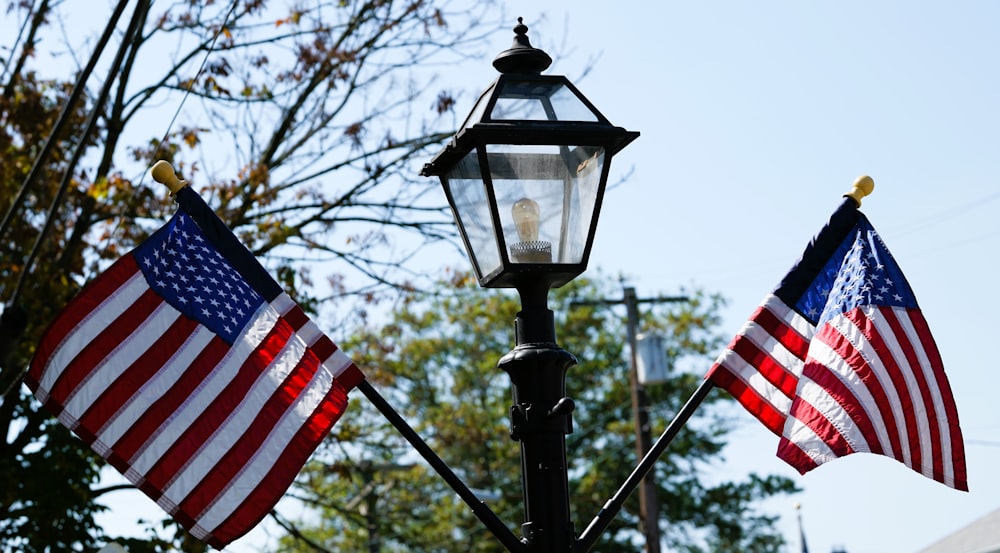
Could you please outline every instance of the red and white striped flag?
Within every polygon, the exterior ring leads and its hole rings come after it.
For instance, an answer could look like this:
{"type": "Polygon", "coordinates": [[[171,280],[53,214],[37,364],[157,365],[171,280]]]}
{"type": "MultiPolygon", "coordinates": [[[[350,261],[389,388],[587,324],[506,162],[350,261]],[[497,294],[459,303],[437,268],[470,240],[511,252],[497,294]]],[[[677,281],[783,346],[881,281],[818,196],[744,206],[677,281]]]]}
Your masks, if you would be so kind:
{"type": "Polygon", "coordinates": [[[195,192],[186,187],[176,193],[180,209],[166,225],[86,286],[53,322],[40,343],[25,380],[40,401],[98,453],[196,537],[219,549],[252,529],[277,503],[306,461],[347,406],[347,395],[364,377],[358,368],[316,327],[195,192]]]}
{"type": "Polygon", "coordinates": [[[892,256],[853,199],[847,198],[807,248],[801,259],[772,294],[768,295],[712,367],[706,378],[730,392],[746,409],[780,437],[778,456],[804,474],[818,465],[855,452],[870,452],[891,457],[920,473],[953,488],[967,491],[964,447],[955,404],[936,344],[910,287],[892,256]]]}

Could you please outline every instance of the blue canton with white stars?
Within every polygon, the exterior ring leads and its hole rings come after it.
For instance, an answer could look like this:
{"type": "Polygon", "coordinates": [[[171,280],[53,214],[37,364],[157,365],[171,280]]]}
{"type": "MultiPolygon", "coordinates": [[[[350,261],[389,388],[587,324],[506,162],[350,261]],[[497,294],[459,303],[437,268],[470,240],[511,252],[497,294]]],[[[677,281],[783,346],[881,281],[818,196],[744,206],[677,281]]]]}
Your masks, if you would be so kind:
{"type": "Polygon", "coordinates": [[[170,305],[210,329],[231,345],[265,299],[246,282],[224,257],[214,248],[191,218],[179,211],[168,223],[134,251],[134,255],[150,287],[170,305]]]}
{"type": "Polygon", "coordinates": [[[848,235],[817,277],[796,304],[797,310],[817,326],[841,314],[865,305],[917,308],[915,296],[898,266],[879,236],[866,218],[862,216],[857,225],[848,235]]]}

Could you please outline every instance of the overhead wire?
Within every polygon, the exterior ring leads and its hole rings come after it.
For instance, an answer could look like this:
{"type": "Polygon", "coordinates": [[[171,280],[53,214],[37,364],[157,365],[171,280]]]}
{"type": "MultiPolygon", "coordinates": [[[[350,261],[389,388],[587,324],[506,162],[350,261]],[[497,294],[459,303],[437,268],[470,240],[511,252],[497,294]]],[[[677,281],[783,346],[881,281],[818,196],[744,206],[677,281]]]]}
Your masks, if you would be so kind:
{"type": "MultiPolygon", "coordinates": [[[[209,45],[196,73],[191,85],[184,87],[184,92],[172,116],[162,137],[152,155],[152,163],[156,162],[156,156],[168,139],[172,128],[183,108],[184,104],[190,95],[193,84],[203,73],[210,56],[214,51],[217,42],[220,35],[225,33],[227,26],[239,3],[239,0],[234,0],[222,23],[216,31],[209,45]]],[[[140,176],[140,183],[150,171],[146,170],[140,176]]]]}
{"type": "Polygon", "coordinates": [[[950,219],[963,215],[968,212],[981,207],[1000,198],[1000,192],[992,192],[980,198],[953,207],[947,208],[917,220],[911,221],[892,228],[893,231],[902,234],[909,233],[942,223],[950,219]]]}
{"type": "MultiPolygon", "coordinates": [[[[205,54],[191,83],[195,83],[203,73],[209,57],[214,50],[220,34],[223,34],[232,16],[239,4],[239,0],[234,0],[222,23],[216,31],[208,45],[205,54]]],[[[182,110],[185,103],[191,93],[192,85],[185,86],[180,100],[165,130],[150,157],[152,163],[157,162],[157,156],[168,140],[173,127],[182,110]]],[[[152,165],[148,166],[135,178],[141,187],[152,165]]],[[[118,226],[111,232],[107,233],[105,240],[105,247],[110,241],[117,232],[118,226]]]]}

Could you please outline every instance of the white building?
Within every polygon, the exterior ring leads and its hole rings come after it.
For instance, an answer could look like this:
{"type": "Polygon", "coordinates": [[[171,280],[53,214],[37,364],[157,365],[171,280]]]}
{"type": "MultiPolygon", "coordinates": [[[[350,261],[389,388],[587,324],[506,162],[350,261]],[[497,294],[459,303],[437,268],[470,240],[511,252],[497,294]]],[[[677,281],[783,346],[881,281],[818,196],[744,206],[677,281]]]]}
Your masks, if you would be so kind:
{"type": "Polygon", "coordinates": [[[916,553],[1000,553],[1000,508],[988,514],[921,550],[916,553]]]}

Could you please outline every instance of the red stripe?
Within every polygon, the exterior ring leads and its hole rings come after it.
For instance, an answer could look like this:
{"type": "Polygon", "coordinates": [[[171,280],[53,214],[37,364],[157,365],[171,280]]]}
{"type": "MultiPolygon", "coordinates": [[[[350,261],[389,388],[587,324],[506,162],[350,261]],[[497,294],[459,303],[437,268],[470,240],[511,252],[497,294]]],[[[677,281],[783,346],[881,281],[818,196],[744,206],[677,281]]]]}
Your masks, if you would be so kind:
{"type": "Polygon", "coordinates": [[[766,427],[776,434],[780,436],[784,425],[785,413],[777,409],[769,402],[763,399],[756,390],[749,387],[746,383],[736,376],[727,367],[720,365],[714,365],[708,376],[714,384],[728,392],[766,427]]]}
{"type": "Polygon", "coordinates": [[[144,445],[171,416],[178,412],[183,402],[190,398],[195,389],[211,374],[211,369],[219,363],[231,348],[219,336],[213,336],[208,344],[170,388],[159,398],[150,404],[146,410],[112,447],[112,452],[106,460],[123,473],[128,470],[129,464],[144,445]]]}
{"type": "MultiPolygon", "coordinates": [[[[309,346],[319,359],[324,360],[329,358],[339,348],[324,334],[320,334],[315,343],[309,346]]],[[[308,317],[300,306],[296,304],[283,315],[293,329],[299,330],[310,321],[308,317]]]]}
{"type": "Polygon", "coordinates": [[[292,328],[299,329],[309,322],[309,320],[303,309],[297,304],[293,304],[282,316],[292,328]]]}
{"type": "Polygon", "coordinates": [[[331,407],[315,411],[290,442],[289,447],[284,449],[274,468],[224,522],[214,529],[207,529],[212,533],[207,542],[216,549],[220,549],[252,528],[266,516],[270,506],[275,504],[288,488],[305,462],[342,414],[347,404],[347,393],[357,385],[364,377],[361,371],[352,363],[340,376],[327,394],[323,404],[331,407]]]}
{"type": "Polygon", "coordinates": [[[831,424],[829,420],[806,399],[799,397],[793,403],[790,410],[789,416],[795,418],[802,424],[811,429],[833,452],[836,456],[841,457],[855,452],[841,433],[831,424]]]}
{"type": "Polygon", "coordinates": [[[954,488],[964,491],[968,491],[967,478],[964,451],[964,443],[958,417],[957,409],[949,382],[945,374],[939,351],[932,336],[927,322],[919,310],[908,309],[907,314],[918,335],[929,362],[944,405],[948,435],[951,442],[951,459],[944,460],[953,465],[954,481],[954,488]]]}
{"type": "MultiPolygon", "coordinates": [[[[912,401],[907,384],[903,376],[902,369],[898,366],[877,325],[869,319],[857,308],[844,314],[845,318],[853,323],[867,339],[874,351],[865,353],[881,360],[899,399],[901,405],[895,410],[894,415],[902,415],[908,439],[907,443],[901,443],[902,447],[907,447],[910,452],[910,467],[920,471],[922,456],[919,445],[919,430],[916,419],[915,411],[916,407],[912,401]]],[[[897,427],[886,427],[891,432],[898,432],[897,427]]],[[[903,455],[896,459],[905,463],[903,455]]],[[[889,383],[881,382],[882,387],[889,383]]]]}
{"type": "Polygon", "coordinates": [[[37,391],[38,384],[42,379],[42,371],[62,369],[46,367],[50,357],[66,337],[70,333],[94,310],[98,308],[102,302],[112,295],[139,270],[134,258],[129,254],[116,261],[106,271],[86,285],[71,300],[48,328],[38,346],[25,380],[32,391],[37,391]]]}
{"type": "Polygon", "coordinates": [[[46,406],[52,413],[57,415],[61,413],[68,398],[92,373],[95,367],[102,363],[113,352],[127,342],[130,335],[135,332],[137,325],[146,319],[163,303],[160,297],[151,290],[147,289],[132,304],[124,308],[113,321],[99,320],[88,320],[86,324],[107,326],[94,340],[80,351],[77,355],[63,370],[58,379],[52,387],[46,406]]]}
{"type": "Polygon", "coordinates": [[[314,353],[321,359],[329,359],[338,349],[336,345],[325,335],[321,335],[311,347],[314,353]]]}
{"type": "Polygon", "coordinates": [[[797,331],[768,309],[759,307],[750,320],[756,323],[764,329],[790,351],[799,359],[804,359],[808,353],[809,341],[805,338],[797,331]]]}
{"type": "Polygon", "coordinates": [[[792,442],[783,436],[779,442],[777,456],[804,475],[819,465],[801,449],[796,443],[792,442]]]}
{"type": "Polygon", "coordinates": [[[199,325],[195,320],[180,316],[158,340],[115,379],[109,383],[99,397],[80,417],[77,432],[83,439],[81,431],[88,434],[89,438],[84,439],[88,444],[93,443],[94,437],[111,417],[131,401],[133,397],[182,346],[199,325]]]}
{"type": "Polygon", "coordinates": [[[244,399],[259,375],[267,369],[292,335],[292,330],[283,319],[278,319],[277,323],[240,368],[238,373],[190,427],[185,431],[148,472],[146,476],[147,483],[156,490],[154,500],[158,499],[174,477],[179,473],[212,435],[228,418],[244,399]]]}
{"type": "MultiPolygon", "coordinates": [[[[259,450],[284,414],[313,378],[321,360],[308,348],[298,363],[272,395],[260,409],[257,415],[240,438],[232,446],[228,451],[179,504],[180,510],[197,518],[204,508],[213,502],[223,490],[229,487],[233,478],[259,450]]],[[[317,410],[329,409],[329,405],[319,404],[317,410]]]]}

